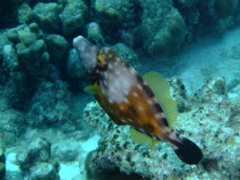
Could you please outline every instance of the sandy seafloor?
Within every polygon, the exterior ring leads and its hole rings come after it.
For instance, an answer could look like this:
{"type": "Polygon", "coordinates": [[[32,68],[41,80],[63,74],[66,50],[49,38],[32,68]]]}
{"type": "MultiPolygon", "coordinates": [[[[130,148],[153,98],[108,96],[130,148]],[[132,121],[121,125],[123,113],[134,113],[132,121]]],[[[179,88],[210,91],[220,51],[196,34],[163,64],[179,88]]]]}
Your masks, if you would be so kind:
{"type": "MultiPolygon", "coordinates": [[[[172,56],[170,62],[167,56],[161,59],[169,62],[168,65],[163,65],[157,60],[148,59],[147,57],[143,56],[139,52],[139,59],[142,66],[140,72],[142,74],[147,71],[152,70],[160,72],[165,76],[169,78],[173,76],[180,76],[183,80],[184,85],[185,85],[188,92],[192,94],[197,92],[203,85],[205,81],[212,77],[222,77],[226,79],[227,86],[235,78],[240,76],[240,59],[236,59],[232,58],[233,50],[234,46],[240,46],[240,28],[236,28],[231,30],[230,30],[220,38],[218,37],[205,37],[199,38],[199,40],[193,43],[186,48],[185,51],[178,55],[172,56]],[[148,63],[151,61],[153,63],[148,63]]],[[[78,178],[82,180],[86,179],[86,174],[84,171],[84,164],[80,165],[80,169],[78,164],[75,162],[73,163],[60,164],[60,173],[61,180],[71,180],[74,176],[78,175],[80,171],[78,178]]],[[[88,140],[84,142],[79,143],[85,152],[82,157],[85,157],[91,151],[97,148],[97,142],[100,138],[97,134],[88,140]]],[[[14,156],[9,149],[6,152],[6,166],[7,170],[13,171],[18,170],[18,167],[12,163],[14,156]]],[[[240,96],[240,92],[236,94],[228,94],[232,97],[240,96]]],[[[28,131],[25,136],[27,136],[34,132],[28,131]]],[[[86,94],[82,95],[86,97],[86,94]]]]}

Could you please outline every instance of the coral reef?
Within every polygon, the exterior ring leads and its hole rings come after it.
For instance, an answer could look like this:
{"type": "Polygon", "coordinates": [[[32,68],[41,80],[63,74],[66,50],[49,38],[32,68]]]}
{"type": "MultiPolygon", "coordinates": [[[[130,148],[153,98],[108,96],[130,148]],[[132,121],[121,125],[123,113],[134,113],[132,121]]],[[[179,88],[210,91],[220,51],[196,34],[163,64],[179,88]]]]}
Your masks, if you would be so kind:
{"type": "MultiPolygon", "coordinates": [[[[203,35],[222,35],[232,27],[240,26],[240,4],[238,0],[172,0],[143,0],[139,1],[125,0],[92,0],[4,0],[0,2],[0,103],[0,179],[10,180],[31,179],[82,179],[85,173],[84,164],[89,178],[96,179],[129,179],[133,180],[146,179],[188,179],[192,178],[205,179],[239,179],[239,133],[239,121],[240,115],[239,108],[240,84],[239,75],[237,71],[230,80],[222,77],[211,78],[211,73],[206,73],[207,68],[201,72],[209,79],[196,95],[189,95],[181,77],[175,76],[169,79],[172,97],[177,101],[180,114],[178,120],[173,128],[178,132],[195,141],[203,150],[205,157],[199,166],[188,166],[183,164],[177,159],[169,146],[164,143],[158,143],[154,151],[149,150],[149,145],[137,145],[129,138],[129,126],[116,126],[106,114],[94,101],[85,106],[86,102],[93,99],[82,92],[86,84],[82,67],[76,52],[72,47],[72,38],[78,35],[82,35],[95,44],[112,48],[129,62],[135,69],[144,71],[157,64],[168,65],[165,61],[161,61],[159,57],[170,55],[182,52],[189,43],[193,42],[203,35]],[[98,149],[90,153],[85,161],[88,152],[86,145],[81,143],[95,135],[96,128],[101,137],[98,149]],[[151,57],[145,65],[139,66],[138,53],[142,56],[147,55],[151,57]],[[68,169],[65,171],[64,167],[75,167],[74,171],[68,169]],[[66,177],[61,177],[69,171],[73,172],[66,177]],[[53,132],[48,134],[48,130],[53,132]]],[[[223,54],[221,58],[230,58],[236,60],[236,68],[240,57],[240,45],[236,44],[223,54]]],[[[167,59],[173,63],[172,58],[167,59]]]]}
{"type": "Polygon", "coordinates": [[[38,83],[36,75],[39,75],[43,70],[45,71],[46,66],[49,61],[49,55],[46,51],[46,45],[42,39],[42,33],[37,24],[33,23],[29,25],[22,25],[15,28],[10,29],[7,33],[8,43],[3,46],[3,68],[6,79],[5,87],[3,93],[3,98],[6,99],[9,106],[15,108],[23,110],[27,104],[29,99],[34,92],[36,88],[36,84],[38,83]],[[12,43],[8,42],[11,41],[12,43]]]}
{"type": "Polygon", "coordinates": [[[23,65],[21,66],[25,66],[33,73],[37,73],[37,69],[38,69],[49,61],[49,56],[47,52],[46,51],[46,46],[45,42],[41,39],[43,35],[41,31],[36,23],[33,23],[28,26],[29,25],[23,25],[16,27],[18,28],[13,28],[9,30],[7,36],[10,41],[14,44],[18,54],[20,63],[23,65]]]}

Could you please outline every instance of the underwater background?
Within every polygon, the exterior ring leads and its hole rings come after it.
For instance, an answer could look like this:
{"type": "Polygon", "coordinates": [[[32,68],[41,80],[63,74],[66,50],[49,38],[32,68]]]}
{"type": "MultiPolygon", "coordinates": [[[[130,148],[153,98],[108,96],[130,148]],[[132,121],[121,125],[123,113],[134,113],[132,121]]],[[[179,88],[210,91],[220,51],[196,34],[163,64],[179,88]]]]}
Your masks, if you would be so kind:
{"type": "Polygon", "coordinates": [[[0,180],[138,180],[207,179],[226,179],[235,180],[240,179],[240,2],[235,0],[87,0],[0,0],[0,166],[0,180]],[[77,53],[73,48],[72,39],[81,34],[94,44],[111,48],[126,59],[141,75],[151,70],[162,73],[167,79],[170,86],[172,96],[177,102],[179,113],[177,121],[173,124],[173,129],[182,135],[191,139],[202,149],[204,157],[198,165],[188,165],[181,162],[166,143],[159,142],[154,150],[149,149],[149,145],[141,145],[134,143],[130,137],[129,126],[119,126],[115,125],[94,99],[92,95],[85,92],[84,87],[88,86],[77,53]]]}

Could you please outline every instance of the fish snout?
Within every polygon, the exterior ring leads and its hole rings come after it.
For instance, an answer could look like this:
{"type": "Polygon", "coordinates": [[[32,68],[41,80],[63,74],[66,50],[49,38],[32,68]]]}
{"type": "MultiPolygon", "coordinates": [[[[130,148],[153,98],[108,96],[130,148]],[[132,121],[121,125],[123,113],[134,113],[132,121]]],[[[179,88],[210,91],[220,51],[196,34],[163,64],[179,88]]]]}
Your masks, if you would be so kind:
{"type": "Polygon", "coordinates": [[[96,55],[97,57],[97,51],[98,47],[89,42],[87,39],[82,36],[79,36],[73,39],[73,45],[76,50],[80,60],[81,60],[83,68],[84,68],[85,72],[85,73],[90,74],[95,68],[97,64],[97,60],[96,55]]]}

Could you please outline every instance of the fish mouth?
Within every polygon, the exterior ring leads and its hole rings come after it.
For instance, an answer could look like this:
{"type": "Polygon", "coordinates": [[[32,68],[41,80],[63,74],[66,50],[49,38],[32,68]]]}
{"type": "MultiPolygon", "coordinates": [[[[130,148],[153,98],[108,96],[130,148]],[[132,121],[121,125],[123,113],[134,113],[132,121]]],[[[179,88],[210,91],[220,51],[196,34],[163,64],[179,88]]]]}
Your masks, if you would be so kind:
{"type": "Polygon", "coordinates": [[[98,50],[98,47],[89,42],[87,39],[82,36],[79,36],[73,39],[73,45],[75,49],[76,50],[80,60],[81,60],[82,64],[83,67],[86,73],[91,73],[94,69],[97,64],[97,58],[96,58],[98,50]]]}

